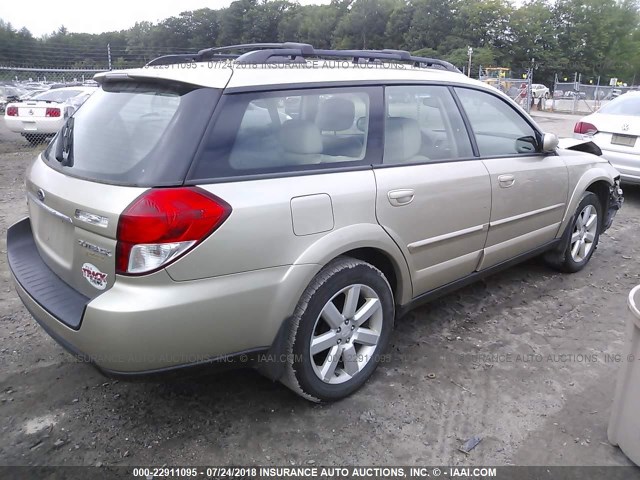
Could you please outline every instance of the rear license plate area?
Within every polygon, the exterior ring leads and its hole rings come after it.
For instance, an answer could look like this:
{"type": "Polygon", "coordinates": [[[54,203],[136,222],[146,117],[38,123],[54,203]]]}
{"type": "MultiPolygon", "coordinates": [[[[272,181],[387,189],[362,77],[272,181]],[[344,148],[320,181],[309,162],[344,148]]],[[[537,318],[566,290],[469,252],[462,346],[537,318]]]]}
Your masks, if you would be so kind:
{"type": "Polygon", "coordinates": [[[637,137],[635,136],[628,135],[612,134],[611,144],[632,147],[634,147],[636,142],[637,137]]]}

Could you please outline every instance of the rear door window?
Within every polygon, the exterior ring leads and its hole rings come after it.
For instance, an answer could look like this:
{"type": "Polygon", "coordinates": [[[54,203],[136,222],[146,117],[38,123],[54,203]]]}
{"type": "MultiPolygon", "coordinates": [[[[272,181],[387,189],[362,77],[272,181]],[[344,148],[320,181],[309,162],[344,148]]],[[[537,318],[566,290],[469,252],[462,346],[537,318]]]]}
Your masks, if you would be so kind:
{"type": "Polygon", "coordinates": [[[392,86],[385,88],[385,98],[387,109],[385,120],[385,150],[383,163],[390,164],[423,163],[474,157],[471,143],[461,115],[448,88],[443,86],[392,86]]]}
{"type": "Polygon", "coordinates": [[[380,127],[379,118],[374,119],[372,113],[380,102],[380,88],[374,87],[352,88],[312,89],[297,91],[268,92],[225,95],[219,107],[220,114],[210,132],[205,135],[204,147],[199,156],[190,177],[192,181],[260,174],[364,165],[378,162],[380,155],[380,127]]]}
{"type": "Polygon", "coordinates": [[[167,83],[119,81],[107,83],[84,103],[67,122],[44,154],[49,165],[70,175],[101,182],[135,186],[177,185],[182,183],[220,94],[219,90],[174,83],[167,83]]]}

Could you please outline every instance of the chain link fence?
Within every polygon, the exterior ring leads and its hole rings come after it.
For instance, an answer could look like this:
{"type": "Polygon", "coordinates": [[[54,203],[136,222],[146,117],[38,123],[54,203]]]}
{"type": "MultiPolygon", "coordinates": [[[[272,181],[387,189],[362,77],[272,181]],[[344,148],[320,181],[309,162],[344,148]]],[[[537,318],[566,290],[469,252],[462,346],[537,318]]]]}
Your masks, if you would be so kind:
{"type": "Polygon", "coordinates": [[[549,109],[555,112],[588,114],[594,112],[610,101],[629,91],[640,90],[639,86],[620,86],[592,84],[584,84],[578,81],[574,82],[561,82],[556,79],[554,84],[552,101],[550,102],[549,109]]]}
{"type": "Polygon", "coordinates": [[[0,115],[4,118],[0,122],[0,149],[5,150],[12,148],[44,148],[48,142],[61,127],[69,116],[96,90],[97,84],[93,79],[94,74],[107,69],[37,69],[0,66],[0,115]]]}
{"type": "Polygon", "coordinates": [[[506,94],[522,107],[525,111],[529,112],[533,109],[540,108],[541,101],[544,97],[544,93],[541,93],[535,89],[531,79],[531,75],[527,72],[519,78],[512,74],[510,70],[506,68],[488,68],[484,69],[480,66],[479,77],[480,80],[496,88],[506,94]]]}

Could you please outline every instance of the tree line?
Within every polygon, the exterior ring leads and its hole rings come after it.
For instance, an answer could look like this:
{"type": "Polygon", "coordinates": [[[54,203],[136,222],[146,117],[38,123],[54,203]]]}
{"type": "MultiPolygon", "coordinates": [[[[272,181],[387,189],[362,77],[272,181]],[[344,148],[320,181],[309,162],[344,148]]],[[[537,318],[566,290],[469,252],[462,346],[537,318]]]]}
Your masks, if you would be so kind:
{"type": "Polygon", "coordinates": [[[556,73],[573,78],[573,72],[581,72],[584,79],[617,77],[631,84],[637,74],[640,83],[640,21],[638,0],[528,0],[517,6],[506,0],[333,0],[327,5],[303,5],[286,0],[237,0],[224,9],[214,10],[206,8],[184,12],[156,23],[140,21],[127,30],[97,34],[71,33],[63,26],[50,34],[36,38],[25,28],[18,30],[0,19],[0,65],[51,68],[103,68],[107,66],[109,48],[113,68],[139,66],[162,54],[194,52],[202,48],[242,43],[294,41],[308,43],[320,48],[403,49],[421,55],[446,59],[461,68],[468,63],[468,47],[473,47],[472,74],[477,75],[479,66],[505,66],[520,74],[533,65],[535,81],[552,82],[556,73]]]}

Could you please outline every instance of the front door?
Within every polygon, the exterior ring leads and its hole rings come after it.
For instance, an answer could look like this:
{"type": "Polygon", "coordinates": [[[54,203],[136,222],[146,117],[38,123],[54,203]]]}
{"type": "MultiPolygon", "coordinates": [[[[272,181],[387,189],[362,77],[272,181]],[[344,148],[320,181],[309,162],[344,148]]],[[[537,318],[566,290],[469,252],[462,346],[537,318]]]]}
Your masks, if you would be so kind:
{"type": "Polygon", "coordinates": [[[558,155],[541,153],[539,134],[529,122],[503,99],[490,93],[466,88],[457,88],[456,92],[466,113],[475,136],[480,156],[490,174],[492,194],[491,218],[483,260],[479,266],[480,270],[493,266],[541,246],[555,238],[566,207],[568,191],[568,173],[565,163],[558,155]]]}
{"type": "Polygon", "coordinates": [[[449,90],[441,86],[395,86],[385,88],[385,142],[383,164],[374,169],[377,187],[376,214],[380,223],[403,251],[411,271],[414,296],[462,278],[475,270],[481,257],[486,240],[491,208],[491,186],[488,172],[481,160],[474,158],[469,137],[460,113],[449,90]]]}

